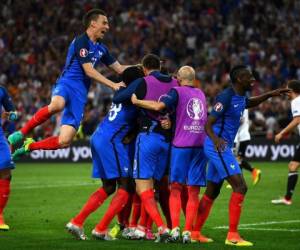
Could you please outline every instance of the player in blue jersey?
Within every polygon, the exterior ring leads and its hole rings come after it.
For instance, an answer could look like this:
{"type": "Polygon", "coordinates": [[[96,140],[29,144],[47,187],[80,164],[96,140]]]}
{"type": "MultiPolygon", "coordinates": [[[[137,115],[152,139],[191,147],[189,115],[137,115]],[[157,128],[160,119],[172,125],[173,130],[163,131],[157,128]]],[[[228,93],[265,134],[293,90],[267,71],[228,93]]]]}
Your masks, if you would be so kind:
{"type": "Polygon", "coordinates": [[[0,230],[9,230],[9,226],[5,222],[3,216],[3,212],[8,200],[10,192],[11,169],[15,168],[14,167],[14,163],[11,156],[10,152],[9,145],[3,131],[2,126],[1,117],[9,118],[7,119],[12,120],[16,120],[15,108],[9,95],[4,87],[0,86],[0,230]],[[2,105],[6,111],[2,113],[2,105]]]}
{"type": "Polygon", "coordinates": [[[9,143],[13,146],[21,142],[26,135],[34,128],[47,120],[53,115],[59,112],[63,111],[61,123],[61,127],[59,136],[53,136],[37,142],[34,142],[30,137],[26,140],[21,148],[15,151],[12,157],[17,158],[26,153],[36,149],[53,150],[68,147],[72,141],[74,137],[82,119],[89,89],[92,79],[115,90],[124,85],[122,82],[117,84],[109,80],[94,68],[101,63],[105,65],[120,75],[127,66],[122,65],[109,53],[108,49],[101,41],[106,33],[109,29],[108,19],[106,13],[99,9],[93,9],[86,13],[83,19],[83,23],[86,29],[85,33],[75,38],[72,42],[69,47],[64,69],[53,88],[51,101],[49,105],[42,108],[18,131],[9,136],[9,143]]]}
{"type": "MultiPolygon", "coordinates": [[[[141,128],[138,135],[136,145],[133,174],[136,184],[136,189],[147,212],[158,227],[159,234],[158,241],[166,241],[169,237],[169,231],[162,219],[155,201],[154,196],[153,184],[154,180],[160,180],[164,174],[167,166],[170,147],[171,129],[167,130],[162,127],[160,122],[163,117],[157,112],[151,112],[146,110],[142,110],[141,121],[141,128]]],[[[152,54],[147,54],[142,61],[143,69],[146,76],[133,82],[124,92],[114,96],[113,102],[117,103],[131,99],[132,94],[136,94],[138,99],[151,100],[157,100],[168,92],[173,86],[178,86],[178,81],[169,76],[162,74],[160,71],[160,58],[152,54]]]]}
{"type": "Polygon", "coordinates": [[[218,197],[224,178],[230,183],[233,189],[229,206],[229,229],[225,243],[226,245],[247,246],[253,246],[251,242],[243,240],[240,236],[237,230],[241,213],[241,209],[244,198],[247,191],[247,187],[239,165],[233,154],[232,149],[235,137],[238,130],[244,109],[254,107],[271,97],[281,95],[290,91],[285,88],[275,90],[256,97],[246,98],[246,92],[250,90],[255,80],[251,71],[245,65],[240,65],[233,68],[230,73],[230,78],[232,82],[232,86],[226,89],[217,96],[215,104],[212,111],[209,116],[206,126],[207,137],[204,144],[204,150],[209,162],[207,178],[208,182],[204,197],[200,201],[196,225],[201,228],[209,214],[210,209],[214,200],[218,197]]]}
{"type": "MultiPolygon", "coordinates": [[[[103,186],[100,188],[91,196],[82,209],[66,226],[68,230],[78,238],[82,240],[86,239],[83,229],[83,225],[88,215],[97,209],[105,200],[109,196],[115,192],[116,184],[118,184],[118,189],[101,221],[96,226],[92,233],[93,236],[98,239],[110,240],[114,238],[108,232],[108,225],[117,213],[120,212],[125,205],[132,190],[131,180],[132,170],[132,157],[130,157],[130,145],[124,143],[124,138],[135,128],[138,114],[138,109],[129,101],[125,101],[118,104],[112,103],[110,110],[91,138],[91,145],[93,164],[93,178],[101,178],[103,186]]],[[[126,69],[122,75],[123,82],[128,85],[136,79],[144,76],[142,69],[136,66],[133,66],[126,69]]],[[[122,87],[119,92],[125,91],[122,87]]]]}

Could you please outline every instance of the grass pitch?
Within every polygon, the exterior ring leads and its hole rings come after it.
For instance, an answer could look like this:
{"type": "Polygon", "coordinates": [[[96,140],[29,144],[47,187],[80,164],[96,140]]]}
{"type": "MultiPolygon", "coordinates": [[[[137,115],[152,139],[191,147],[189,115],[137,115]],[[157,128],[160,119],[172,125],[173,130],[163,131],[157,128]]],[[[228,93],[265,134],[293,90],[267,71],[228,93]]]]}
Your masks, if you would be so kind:
{"type": "MultiPolygon", "coordinates": [[[[187,245],[177,244],[157,244],[146,241],[138,241],[120,240],[112,242],[107,242],[91,240],[84,242],[74,240],[64,229],[65,224],[76,214],[92,192],[99,186],[100,182],[90,178],[91,164],[17,164],[17,168],[13,173],[12,188],[10,200],[5,212],[5,217],[12,230],[5,232],[0,232],[0,250],[25,249],[123,249],[134,249],[152,250],[159,249],[231,249],[236,248],[223,245],[227,233],[228,216],[228,203],[231,190],[223,188],[221,193],[214,206],[211,214],[203,230],[204,234],[213,238],[215,242],[210,244],[191,244],[187,245]]],[[[259,163],[253,164],[262,169],[262,180],[256,187],[252,186],[250,173],[244,172],[249,187],[241,219],[240,232],[244,238],[251,241],[255,244],[251,249],[300,249],[299,239],[300,235],[300,191],[299,184],[296,189],[292,206],[275,206],[271,204],[270,200],[284,194],[286,185],[287,171],[287,163],[267,163],[259,163]]],[[[88,218],[85,228],[86,233],[90,236],[90,232],[103,214],[110,201],[106,201],[102,207],[88,218]]]]}

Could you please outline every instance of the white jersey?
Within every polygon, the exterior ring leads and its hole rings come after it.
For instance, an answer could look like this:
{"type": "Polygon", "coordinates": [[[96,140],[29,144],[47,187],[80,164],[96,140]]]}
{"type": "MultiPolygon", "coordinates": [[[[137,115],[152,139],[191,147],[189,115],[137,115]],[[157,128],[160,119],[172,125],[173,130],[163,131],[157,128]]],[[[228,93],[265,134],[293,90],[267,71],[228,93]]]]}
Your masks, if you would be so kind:
{"type": "MultiPolygon", "coordinates": [[[[300,116],[300,96],[297,96],[296,98],[291,101],[291,108],[292,116],[295,117],[300,116]]],[[[298,130],[298,131],[300,135],[300,124],[297,126],[298,130]]]]}
{"type": "Polygon", "coordinates": [[[251,139],[250,133],[249,130],[250,125],[249,120],[249,114],[248,109],[245,109],[243,113],[243,115],[241,119],[241,124],[236,135],[234,142],[237,143],[244,141],[247,141],[251,139]]]}

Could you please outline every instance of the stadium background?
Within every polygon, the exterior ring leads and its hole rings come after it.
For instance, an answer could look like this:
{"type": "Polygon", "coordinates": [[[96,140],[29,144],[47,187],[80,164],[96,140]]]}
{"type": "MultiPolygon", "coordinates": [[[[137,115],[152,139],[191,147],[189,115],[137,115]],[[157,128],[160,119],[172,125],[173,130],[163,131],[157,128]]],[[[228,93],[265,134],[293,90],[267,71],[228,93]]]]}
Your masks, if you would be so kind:
{"type": "MultiPolygon", "coordinates": [[[[140,1],[131,0],[87,1],[56,0],[44,1],[17,1],[9,0],[0,2],[0,83],[8,88],[21,115],[16,124],[4,121],[3,125],[6,132],[10,133],[21,126],[36,110],[49,102],[51,88],[63,67],[68,45],[75,35],[81,33],[81,16],[92,7],[100,7],[110,15],[110,30],[104,38],[112,52],[121,63],[136,64],[144,54],[150,52],[160,55],[163,60],[163,64],[172,74],[180,65],[189,64],[196,68],[197,76],[196,85],[205,90],[211,107],[214,96],[228,83],[228,73],[231,66],[242,62],[254,68],[258,80],[252,92],[256,95],[284,85],[288,79],[300,79],[300,1],[286,0],[263,1],[257,0],[225,0],[221,1],[180,0],[172,1],[162,0],[140,1]]],[[[109,243],[100,243],[91,241],[87,243],[76,242],[63,232],[64,223],[75,213],[98,184],[89,178],[90,164],[57,164],[53,165],[41,164],[22,164],[18,164],[13,178],[12,195],[7,209],[8,221],[12,226],[12,231],[0,235],[0,249],[71,249],[79,247],[86,249],[95,249],[111,247],[115,249],[140,249],[141,245],[135,242],[109,243]]],[[[288,208],[271,206],[270,199],[284,191],[287,171],[286,164],[258,162],[263,171],[263,179],[257,188],[250,188],[241,224],[256,224],[241,232],[256,243],[255,249],[299,249],[299,191],[296,191],[294,205],[288,208]]],[[[268,143],[273,143],[274,134],[286,125],[291,118],[288,99],[275,98],[250,111],[252,138],[268,139],[268,143]]],[[[89,94],[89,100],[79,138],[87,139],[104,116],[110,105],[112,94],[110,90],[99,85],[93,85],[89,94]]],[[[216,238],[216,243],[210,246],[200,246],[204,249],[224,249],[223,240],[226,230],[217,230],[216,227],[227,224],[227,203],[229,192],[225,190],[208,222],[207,228],[208,234],[216,238]]],[[[37,139],[58,132],[59,115],[34,131],[33,136],[37,139]]],[[[91,229],[93,224],[99,219],[105,208],[104,206],[88,223],[87,227],[91,229]]],[[[144,243],[143,248],[148,249],[161,248],[150,243],[144,243]]],[[[102,72],[116,82],[116,77],[101,67],[102,72]]],[[[181,245],[164,246],[165,249],[180,249],[181,245]]],[[[197,249],[200,247],[192,245],[184,248],[197,249]]],[[[246,177],[249,182],[250,178],[246,173],[246,177]]]]}

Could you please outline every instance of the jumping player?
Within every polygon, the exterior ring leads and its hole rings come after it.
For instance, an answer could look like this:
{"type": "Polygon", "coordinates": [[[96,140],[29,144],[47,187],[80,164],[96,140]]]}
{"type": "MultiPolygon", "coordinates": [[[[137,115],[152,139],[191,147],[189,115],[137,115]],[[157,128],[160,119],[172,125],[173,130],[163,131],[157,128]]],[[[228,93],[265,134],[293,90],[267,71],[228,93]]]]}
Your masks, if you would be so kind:
{"type": "Polygon", "coordinates": [[[122,65],[112,57],[107,48],[100,40],[104,37],[105,33],[109,30],[109,25],[106,13],[99,9],[93,9],[86,13],[83,19],[83,23],[86,29],[85,33],[75,38],[69,46],[68,52],[64,69],[53,88],[51,101],[49,105],[41,108],[35,114],[20,130],[9,136],[9,143],[13,146],[19,143],[29,134],[32,129],[46,121],[53,115],[59,112],[63,111],[60,132],[59,136],[53,136],[37,142],[30,138],[26,139],[22,147],[14,152],[13,157],[16,158],[31,151],[40,149],[51,150],[68,147],[71,143],[74,137],[82,119],[85,105],[87,101],[87,95],[92,79],[117,91],[123,83],[116,84],[105,77],[95,69],[101,62],[120,75],[126,67],[122,65]]]}

